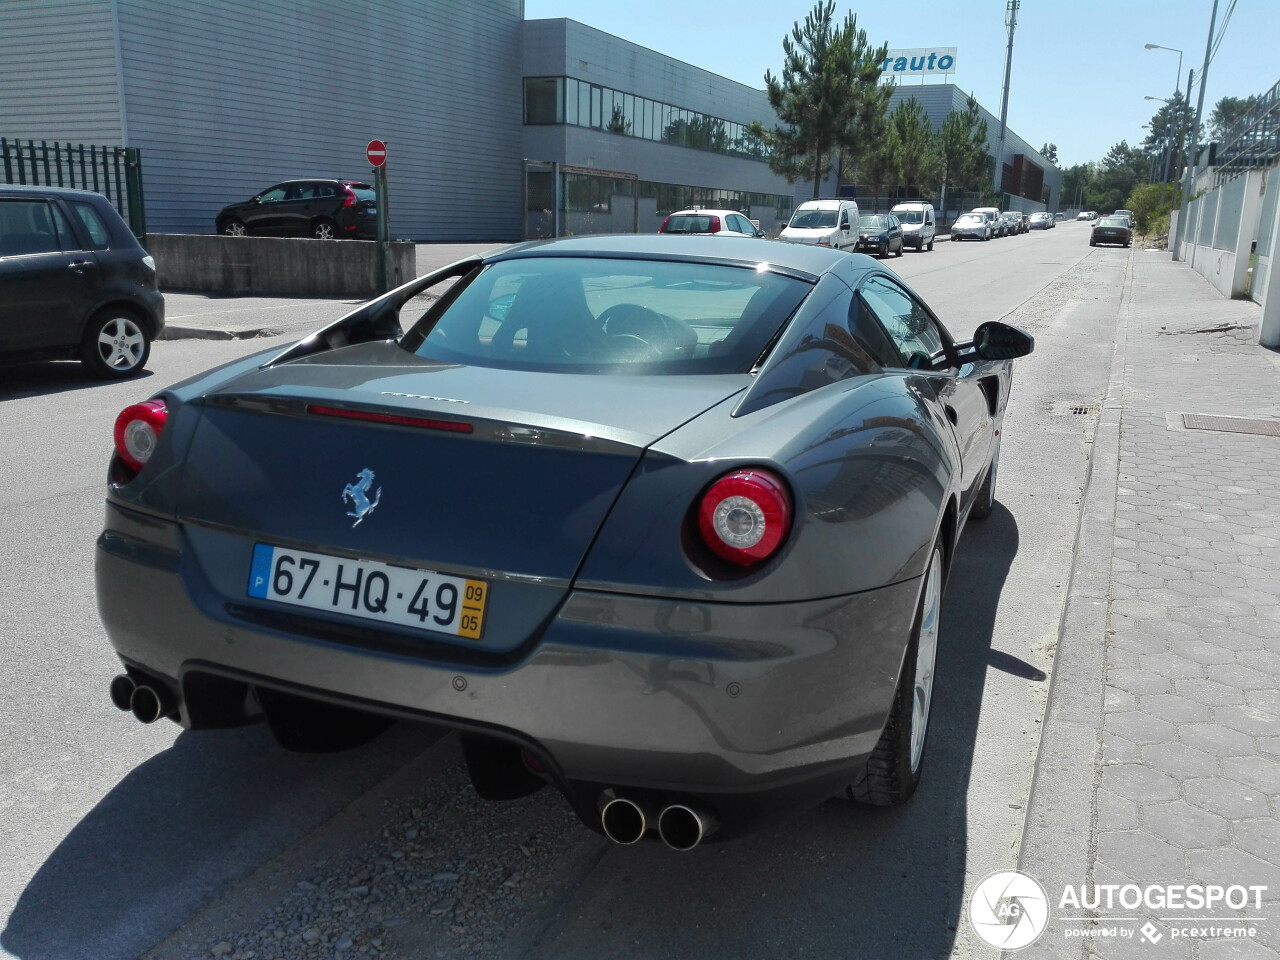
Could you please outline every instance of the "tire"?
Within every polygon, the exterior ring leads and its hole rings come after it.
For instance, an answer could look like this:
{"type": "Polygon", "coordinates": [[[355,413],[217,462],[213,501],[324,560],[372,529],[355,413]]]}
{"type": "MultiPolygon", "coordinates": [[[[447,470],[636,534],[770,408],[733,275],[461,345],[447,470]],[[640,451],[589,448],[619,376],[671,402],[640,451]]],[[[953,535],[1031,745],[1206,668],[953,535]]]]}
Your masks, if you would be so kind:
{"type": "Polygon", "coordinates": [[[985,520],[992,514],[995,503],[994,491],[998,477],[998,469],[999,449],[998,444],[988,468],[987,474],[977,494],[975,501],[970,510],[969,518],[977,520],[985,520]]]}
{"type": "Polygon", "coordinates": [[[848,798],[857,802],[881,806],[903,804],[915,791],[921,776],[934,681],[944,570],[944,554],[940,540],[935,540],[921,588],[921,594],[892,706],[882,734],[858,779],[846,788],[848,798]]]}
{"type": "Polygon", "coordinates": [[[927,245],[927,250],[932,252],[934,247],[934,240],[935,239],[931,238],[927,245]]]}
{"type": "Polygon", "coordinates": [[[239,237],[247,236],[247,232],[244,223],[236,219],[232,219],[225,222],[220,228],[219,233],[226,236],[239,237]]]}
{"type": "Polygon", "coordinates": [[[326,218],[320,218],[313,222],[311,232],[312,238],[322,240],[332,240],[337,238],[336,226],[333,221],[326,218]]]}
{"type": "Polygon", "coordinates": [[[1092,237],[1089,242],[1090,247],[1097,247],[1097,243],[1092,237]]]}
{"type": "Polygon", "coordinates": [[[81,358],[88,368],[100,378],[122,379],[136,375],[143,369],[148,359],[151,340],[145,325],[136,314],[125,308],[114,307],[102,310],[92,318],[86,327],[81,346],[81,358]]]}
{"type": "Polygon", "coordinates": [[[904,253],[905,241],[903,241],[899,246],[896,252],[895,257],[902,257],[904,253]]]}

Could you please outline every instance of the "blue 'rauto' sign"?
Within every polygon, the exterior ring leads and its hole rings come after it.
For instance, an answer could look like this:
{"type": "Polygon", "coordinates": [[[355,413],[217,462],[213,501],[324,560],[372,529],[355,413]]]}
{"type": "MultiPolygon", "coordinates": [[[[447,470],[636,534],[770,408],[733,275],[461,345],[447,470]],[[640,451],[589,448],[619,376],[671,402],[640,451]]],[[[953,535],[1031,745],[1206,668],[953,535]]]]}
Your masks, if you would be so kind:
{"type": "Polygon", "coordinates": [[[957,47],[929,48],[890,49],[880,63],[883,73],[897,76],[949,74],[955,71],[957,47]]]}

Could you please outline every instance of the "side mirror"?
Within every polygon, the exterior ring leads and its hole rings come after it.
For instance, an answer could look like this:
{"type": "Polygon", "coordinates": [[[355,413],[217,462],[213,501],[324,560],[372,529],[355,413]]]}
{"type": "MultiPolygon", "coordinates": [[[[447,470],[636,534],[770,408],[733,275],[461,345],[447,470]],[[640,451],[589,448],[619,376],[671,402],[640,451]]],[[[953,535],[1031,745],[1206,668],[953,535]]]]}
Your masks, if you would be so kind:
{"type": "Polygon", "coordinates": [[[1011,360],[1029,355],[1034,349],[1034,337],[1022,329],[997,321],[987,321],[978,326],[970,343],[956,345],[963,362],[970,362],[975,359],[990,361],[1011,360]]]}
{"type": "Polygon", "coordinates": [[[251,202],[258,204],[263,203],[262,198],[259,194],[259,196],[255,196],[251,198],[251,202]]]}
{"type": "Polygon", "coordinates": [[[766,238],[766,232],[758,228],[755,233],[755,237],[760,238],[766,238]]]}

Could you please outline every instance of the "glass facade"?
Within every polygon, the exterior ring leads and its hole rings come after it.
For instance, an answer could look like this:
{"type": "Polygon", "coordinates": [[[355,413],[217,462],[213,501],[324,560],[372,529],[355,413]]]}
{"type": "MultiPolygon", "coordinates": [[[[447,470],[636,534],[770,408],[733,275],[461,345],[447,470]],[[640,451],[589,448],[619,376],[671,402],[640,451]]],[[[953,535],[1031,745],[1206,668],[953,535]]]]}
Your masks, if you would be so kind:
{"type": "MultiPolygon", "coordinates": [[[[765,231],[772,231],[785,224],[791,212],[792,196],[637,180],[578,172],[561,172],[560,217],[561,236],[606,233],[656,232],[667,214],[691,207],[737,210],[749,218],[760,220],[765,231]]],[[[526,237],[550,237],[554,233],[555,182],[547,164],[539,163],[526,168],[526,237]]]]}
{"type": "Polygon", "coordinates": [[[529,124],[570,124],[675,145],[758,160],[767,160],[768,149],[763,141],[750,135],[745,125],[567,77],[524,78],[524,123],[529,124]]]}

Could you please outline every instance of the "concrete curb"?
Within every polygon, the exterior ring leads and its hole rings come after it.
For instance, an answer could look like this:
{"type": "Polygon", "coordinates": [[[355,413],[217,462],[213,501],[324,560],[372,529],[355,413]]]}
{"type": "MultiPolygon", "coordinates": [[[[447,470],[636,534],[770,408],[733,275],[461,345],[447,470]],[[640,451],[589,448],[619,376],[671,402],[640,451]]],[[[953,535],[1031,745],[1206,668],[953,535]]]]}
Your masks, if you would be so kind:
{"type": "Polygon", "coordinates": [[[158,339],[164,341],[191,339],[214,340],[238,340],[285,335],[286,330],[278,328],[254,328],[235,330],[183,326],[167,324],[158,339]]]}
{"type": "MultiPolygon", "coordinates": [[[[1100,771],[1109,598],[1120,452],[1120,428],[1123,409],[1128,321],[1133,282],[1132,257],[1130,253],[1116,328],[1115,343],[1106,396],[1095,432],[1074,553],[1071,579],[1060,627],[1044,727],[1019,849],[1018,870],[1038,880],[1049,896],[1051,925],[1058,892],[1067,886],[1088,882],[1094,857],[1095,797],[1100,771]]],[[[1059,938],[1049,929],[1031,952],[1035,956],[1080,958],[1086,941],[1059,938]]]]}

